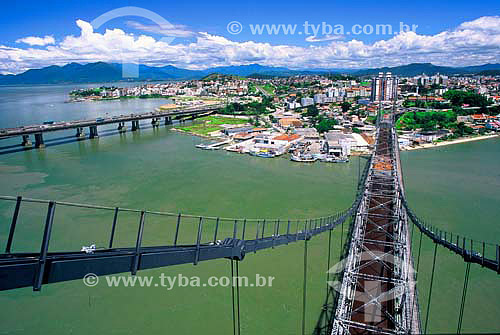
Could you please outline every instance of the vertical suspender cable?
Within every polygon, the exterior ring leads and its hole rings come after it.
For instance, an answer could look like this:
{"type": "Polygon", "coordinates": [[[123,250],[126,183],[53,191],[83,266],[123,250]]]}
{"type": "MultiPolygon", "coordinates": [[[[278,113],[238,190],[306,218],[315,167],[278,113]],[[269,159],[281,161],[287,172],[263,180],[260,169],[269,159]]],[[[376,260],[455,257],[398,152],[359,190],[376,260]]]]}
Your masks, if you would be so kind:
{"type": "Polygon", "coordinates": [[[470,273],[470,269],[471,263],[467,262],[466,265],[464,284],[460,309],[458,322],[457,329],[457,334],[461,334],[461,330],[465,305],[469,279],[470,273]]]}
{"type": "Polygon", "coordinates": [[[427,334],[428,319],[430,310],[430,306],[432,293],[433,281],[435,269],[435,265],[437,252],[437,243],[435,243],[435,246],[433,259],[433,263],[431,275],[428,300],[426,315],[424,331],[425,334],[427,334]]]}
{"type": "Polygon", "coordinates": [[[306,298],[307,278],[307,247],[308,243],[307,236],[305,238],[304,249],[304,253],[303,274],[303,296],[302,317],[302,335],[305,335],[305,329],[306,309],[306,298]]]}
{"type": "Polygon", "coordinates": [[[328,247],[327,264],[327,291],[329,286],[328,283],[330,278],[330,274],[329,269],[330,271],[331,252],[331,235],[332,231],[330,228],[329,232],[328,243],[328,247]]]}
{"type": "Polygon", "coordinates": [[[231,285],[232,305],[232,312],[233,330],[233,335],[236,335],[236,327],[235,312],[235,308],[234,301],[235,297],[233,281],[234,275],[234,260],[231,259],[231,285]]]}
{"type": "MultiPolygon", "coordinates": [[[[328,247],[327,266],[327,277],[326,294],[327,298],[326,299],[326,304],[328,304],[330,289],[329,284],[330,286],[330,271],[331,251],[331,239],[332,229],[329,229],[328,243],[328,247]]],[[[328,323],[329,321],[327,315],[325,318],[325,329],[328,329],[329,325],[328,323]]],[[[327,307],[329,306],[324,306],[325,309],[329,308],[327,307]]]]}
{"type": "Polygon", "coordinates": [[[341,226],[341,242],[339,259],[341,259],[341,258],[343,254],[343,239],[344,223],[344,219],[342,219],[341,226]]]}
{"type": "Polygon", "coordinates": [[[240,314],[240,302],[239,283],[240,283],[239,278],[239,261],[236,261],[236,286],[237,306],[237,323],[238,335],[242,334],[241,333],[240,314]]]}
{"type": "Polygon", "coordinates": [[[420,236],[419,247],[417,259],[417,263],[416,270],[415,279],[417,279],[419,271],[420,256],[421,252],[422,237],[423,233],[421,229],[420,233],[421,232],[420,236]]]}

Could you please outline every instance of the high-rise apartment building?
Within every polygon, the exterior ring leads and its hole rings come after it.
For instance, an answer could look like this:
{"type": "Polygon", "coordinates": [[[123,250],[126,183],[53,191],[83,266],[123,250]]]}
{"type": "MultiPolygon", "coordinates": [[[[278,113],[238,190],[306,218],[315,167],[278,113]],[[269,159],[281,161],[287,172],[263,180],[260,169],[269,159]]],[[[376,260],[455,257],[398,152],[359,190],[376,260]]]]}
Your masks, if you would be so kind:
{"type": "Polygon", "coordinates": [[[372,80],[372,88],[371,97],[372,101],[392,101],[397,99],[398,81],[399,83],[397,76],[392,76],[391,72],[384,73],[380,72],[378,76],[372,80]]]}

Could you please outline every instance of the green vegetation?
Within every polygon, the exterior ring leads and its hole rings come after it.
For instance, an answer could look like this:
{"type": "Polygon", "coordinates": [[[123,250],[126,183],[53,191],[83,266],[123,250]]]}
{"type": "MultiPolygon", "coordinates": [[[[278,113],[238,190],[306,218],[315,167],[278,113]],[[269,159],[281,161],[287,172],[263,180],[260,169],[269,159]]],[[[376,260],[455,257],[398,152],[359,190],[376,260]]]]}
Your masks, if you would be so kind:
{"type": "Polygon", "coordinates": [[[268,97],[263,97],[261,102],[251,102],[247,104],[233,103],[229,104],[218,112],[221,114],[230,115],[253,115],[268,114],[269,112],[266,107],[272,107],[272,98],[268,97]]]}
{"type": "Polygon", "coordinates": [[[179,126],[174,128],[176,129],[198,135],[206,136],[210,133],[224,129],[220,125],[227,124],[244,124],[249,123],[249,120],[244,119],[227,117],[215,116],[207,116],[199,119],[191,125],[187,126],[179,126]]]}
{"type": "Polygon", "coordinates": [[[375,124],[376,122],[377,117],[375,116],[368,116],[365,121],[367,123],[371,124],[375,124]]]}
{"type": "Polygon", "coordinates": [[[233,75],[228,75],[217,73],[212,73],[206,76],[201,79],[203,81],[220,81],[223,83],[234,80],[241,80],[245,79],[244,77],[233,75]]]}
{"type": "Polygon", "coordinates": [[[485,96],[473,92],[469,92],[456,90],[451,90],[444,93],[443,97],[451,102],[452,106],[456,106],[461,107],[464,103],[472,107],[478,107],[487,108],[485,107],[492,103],[485,96]]]}
{"type": "Polygon", "coordinates": [[[275,91],[275,87],[272,85],[268,83],[264,84],[266,85],[259,85],[260,88],[264,90],[267,94],[272,95],[274,95],[275,91]]]}
{"type": "Polygon", "coordinates": [[[275,94],[280,95],[285,94],[289,94],[290,92],[290,86],[288,85],[278,85],[275,90],[275,94]]]}
{"type": "Polygon", "coordinates": [[[156,98],[162,98],[167,97],[161,94],[147,94],[145,95],[140,95],[137,97],[141,99],[156,98]]]}
{"type": "Polygon", "coordinates": [[[419,129],[430,130],[434,130],[438,128],[445,129],[456,128],[456,114],[452,111],[447,112],[408,112],[404,114],[398,120],[396,124],[396,129],[401,130],[412,130],[419,129]]]}
{"type": "Polygon", "coordinates": [[[255,84],[253,82],[249,82],[248,85],[248,92],[249,94],[253,94],[257,93],[257,90],[255,84]]]}
{"type": "Polygon", "coordinates": [[[333,129],[334,126],[338,124],[338,123],[336,120],[328,118],[324,118],[323,116],[320,116],[320,119],[315,126],[315,127],[319,133],[323,133],[333,129]]]}
{"type": "Polygon", "coordinates": [[[438,141],[443,141],[456,139],[464,136],[471,135],[475,133],[473,129],[467,126],[462,122],[461,122],[456,125],[456,126],[453,133],[439,139],[438,141]]]}
{"type": "Polygon", "coordinates": [[[310,105],[312,106],[308,106],[306,112],[305,112],[301,114],[305,117],[315,118],[318,117],[319,113],[319,109],[314,105],[310,105]]]}
{"type": "Polygon", "coordinates": [[[113,90],[117,88],[113,87],[103,87],[105,86],[97,88],[92,88],[81,90],[75,90],[70,92],[69,95],[72,96],[88,97],[89,96],[99,96],[103,90],[113,90]]]}
{"type": "Polygon", "coordinates": [[[403,102],[403,106],[408,108],[409,107],[425,108],[442,109],[448,109],[452,107],[451,104],[434,101],[417,100],[415,101],[406,100],[403,102]]]}
{"type": "Polygon", "coordinates": [[[342,112],[343,113],[347,113],[349,109],[350,109],[352,105],[348,102],[344,102],[341,104],[342,112]]]}

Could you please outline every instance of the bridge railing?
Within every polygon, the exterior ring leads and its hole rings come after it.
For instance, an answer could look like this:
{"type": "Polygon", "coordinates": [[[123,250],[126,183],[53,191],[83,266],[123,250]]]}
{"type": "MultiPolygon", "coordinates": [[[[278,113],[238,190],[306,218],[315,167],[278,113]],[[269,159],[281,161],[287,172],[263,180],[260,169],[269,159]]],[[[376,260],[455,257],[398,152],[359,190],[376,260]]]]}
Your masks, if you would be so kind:
{"type": "Polygon", "coordinates": [[[15,250],[19,252],[38,252],[43,229],[48,231],[48,236],[44,236],[41,243],[50,242],[50,249],[60,251],[74,251],[93,244],[100,250],[130,247],[140,242],[142,246],[172,246],[218,244],[226,238],[245,240],[254,240],[289,234],[295,234],[328,225],[351,212],[355,204],[349,208],[327,216],[302,219],[294,219],[264,218],[260,219],[201,216],[186,214],[86,204],[63,201],[51,201],[24,197],[0,196],[0,201],[7,206],[6,211],[12,211],[11,222],[5,240],[4,253],[9,254],[15,250]],[[34,239],[22,235],[31,229],[31,235],[36,234],[34,239]],[[130,239],[137,236],[136,240],[130,239]],[[27,225],[31,228],[23,227],[27,225]]]}
{"type": "Polygon", "coordinates": [[[418,229],[435,243],[439,244],[459,255],[463,257],[464,261],[480,264],[481,266],[489,269],[495,271],[500,274],[500,246],[497,244],[472,239],[455,233],[442,230],[434,226],[419,218],[409,206],[405,198],[403,199],[403,203],[410,219],[418,229]]]}

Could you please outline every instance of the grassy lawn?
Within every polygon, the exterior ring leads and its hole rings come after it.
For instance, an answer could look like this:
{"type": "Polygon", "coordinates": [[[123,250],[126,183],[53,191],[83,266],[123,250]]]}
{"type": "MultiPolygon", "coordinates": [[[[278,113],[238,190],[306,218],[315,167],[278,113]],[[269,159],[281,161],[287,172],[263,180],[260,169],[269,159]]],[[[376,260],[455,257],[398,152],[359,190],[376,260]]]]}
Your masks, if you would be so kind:
{"type": "Polygon", "coordinates": [[[263,89],[265,91],[270,95],[274,95],[275,91],[275,87],[269,84],[264,84],[266,85],[259,85],[259,87],[263,89]]]}
{"type": "Polygon", "coordinates": [[[220,125],[227,124],[231,124],[235,125],[240,124],[245,124],[249,121],[245,119],[234,118],[230,117],[212,116],[207,116],[197,120],[196,123],[192,124],[188,126],[177,127],[175,128],[183,131],[205,136],[212,132],[224,129],[220,125]]]}

